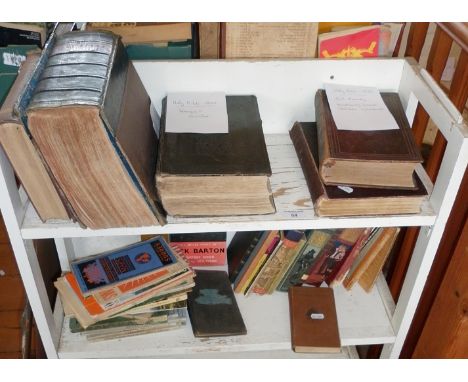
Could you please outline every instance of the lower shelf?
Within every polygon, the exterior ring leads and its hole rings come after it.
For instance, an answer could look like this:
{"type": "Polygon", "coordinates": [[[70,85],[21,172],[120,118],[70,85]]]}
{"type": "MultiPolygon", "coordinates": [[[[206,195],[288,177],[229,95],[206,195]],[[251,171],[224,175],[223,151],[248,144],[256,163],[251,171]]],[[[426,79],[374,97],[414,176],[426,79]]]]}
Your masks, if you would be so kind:
{"type": "Polygon", "coordinates": [[[390,319],[394,305],[382,275],[371,293],[367,294],[358,286],[349,292],[340,286],[334,289],[342,349],[341,354],[331,355],[300,355],[291,351],[288,301],[287,294],[277,292],[270,296],[250,296],[246,298],[236,295],[237,301],[247,328],[248,335],[205,339],[194,338],[189,322],[185,328],[172,331],[93,343],[88,341],[84,335],[70,333],[68,326],[68,319],[64,320],[61,339],[58,352],[60,358],[136,358],[140,357],[173,358],[281,358],[321,357],[331,358],[335,356],[347,358],[353,356],[346,347],[367,344],[390,343],[394,342],[395,336],[390,319]]]}

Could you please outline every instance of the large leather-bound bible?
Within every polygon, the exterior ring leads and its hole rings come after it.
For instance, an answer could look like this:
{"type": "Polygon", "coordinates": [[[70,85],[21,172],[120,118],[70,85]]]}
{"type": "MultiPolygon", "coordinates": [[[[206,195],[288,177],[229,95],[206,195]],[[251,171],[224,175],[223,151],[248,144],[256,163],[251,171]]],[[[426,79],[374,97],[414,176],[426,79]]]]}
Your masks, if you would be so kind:
{"type": "MultiPolygon", "coordinates": [[[[315,109],[318,133],[319,151],[319,168],[320,174],[325,184],[341,184],[368,187],[414,188],[413,172],[417,164],[422,162],[422,158],[414,140],[408,121],[397,93],[381,93],[384,102],[396,121],[400,129],[373,131],[361,131],[341,130],[337,128],[332,115],[325,90],[319,89],[315,97],[315,109]]],[[[361,123],[357,119],[356,124],[361,123]]]]}
{"type": "Polygon", "coordinates": [[[163,100],[160,139],[156,176],[157,190],[164,208],[169,215],[184,216],[214,216],[264,214],[275,212],[269,181],[271,169],[263,132],[256,96],[226,96],[229,132],[220,134],[176,133],[166,131],[166,100],[163,100]]]}
{"type": "Polygon", "coordinates": [[[119,38],[111,33],[103,32],[79,32],[66,33],[57,37],[27,111],[30,131],[50,169],[81,222],[92,229],[117,227],[146,226],[164,224],[164,218],[155,202],[154,178],[157,144],[157,139],[150,115],[150,100],[119,38]]]}
{"type": "Polygon", "coordinates": [[[295,148],[310,192],[316,214],[320,216],[345,216],[368,215],[380,215],[414,213],[419,213],[423,202],[427,199],[428,192],[418,175],[414,173],[415,189],[374,188],[366,187],[342,187],[334,185],[326,185],[320,176],[318,168],[319,159],[318,150],[317,128],[314,122],[296,122],[290,131],[290,136],[295,148]]]}

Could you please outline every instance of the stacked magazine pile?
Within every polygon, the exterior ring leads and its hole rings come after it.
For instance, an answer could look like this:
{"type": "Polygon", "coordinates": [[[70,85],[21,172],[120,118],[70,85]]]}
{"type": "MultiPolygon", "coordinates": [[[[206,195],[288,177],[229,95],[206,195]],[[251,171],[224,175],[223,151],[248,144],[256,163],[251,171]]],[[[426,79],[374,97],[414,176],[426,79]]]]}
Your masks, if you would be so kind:
{"type": "Polygon", "coordinates": [[[121,249],[94,256],[80,259],[71,263],[71,271],[58,279],[55,284],[59,292],[66,316],[70,317],[69,322],[70,332],[84,332],[90,341],[105,340],[169,330],[181,327],[186,324],[187,316],[186,304],[187,294],[194,285],[194,274],[185,260],[165,242],[160,236],[121,249]]]}

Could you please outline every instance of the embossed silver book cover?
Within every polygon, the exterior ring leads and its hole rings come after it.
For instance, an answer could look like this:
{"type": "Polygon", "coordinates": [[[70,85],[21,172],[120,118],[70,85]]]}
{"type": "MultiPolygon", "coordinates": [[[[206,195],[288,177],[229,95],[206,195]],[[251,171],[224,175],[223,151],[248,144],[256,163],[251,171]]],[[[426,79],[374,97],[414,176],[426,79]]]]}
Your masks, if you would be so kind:
{"type": "Polygon", "coordinates": [[[77,31],[65,33],[57,37],[37,85],[32,99],[29,105],[29,109],[45,108],[76,105],[91,105],[101,107],[101,116],[109,130],[114,134],[119,119],[123,92],[125,84],[128,59],[119,37],[111,33],[105,32],[77,31]]]}

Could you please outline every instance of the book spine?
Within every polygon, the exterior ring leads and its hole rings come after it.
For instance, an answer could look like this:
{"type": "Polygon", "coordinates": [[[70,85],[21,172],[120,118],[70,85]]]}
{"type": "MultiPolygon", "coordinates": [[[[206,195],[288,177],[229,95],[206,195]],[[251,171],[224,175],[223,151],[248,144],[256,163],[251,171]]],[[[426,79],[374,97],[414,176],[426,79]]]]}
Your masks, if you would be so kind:
{"type": "Polygon", "coordinates": [[[246,272],[253,260],[255,258],[268,236],[268,232],[266,230],[255,242],[255,247],[250,246],[246,252],[239,265],[239,270],[233,283],[234,285],[234,289],[237,289],[242,278],[246,272]]]}
{"type": "Polygon", "coordinates": [[[362,288],[368,293],[370,292],[374,285],[378,277],[378,276],[384,265],[386,260],[391,252],[392,249],[399,232],[400,232],[400,228],[396,228],[393,235],[379,253],[377,257],[371,263],[361,276],[358,281],[362,288]]]}
{"type": "Polygon", "coordinates": [[[348,290],[350,290],[368,268],[372,262],[384,248],[386,244],[393,236],[395,231],[395,227],[388,227],[383,229],[383,232],[369,250],[366,255],[359,264],[354,271],[354,272],[346,277],[343,282],[343,286],[348,290]]]}
{"type": "Polygon", "coordinates": [[[335,275],[330,280],[328,284],[331,287],[338,285],[342,282],[346,274],[349,270],[352,264],[358,255],[362,248],[364,244],[372,232],[372,228],[366,228],[360,236],[354,245],[350,253],[336,271],[335,275]]]}
{"type": "Polygon", "coordinates": [[[274,278],[267,292],[268,294],[272,294],[279,284],[285,275],[292,266],[297,258],[300,254],[306,242],[305,239],[301,239],[296,245],[295,249],[292,249],[286,260],[285,264],[281,266],[280,270],[274,278]]]}
{"type": "Polygon", "coordinates": [[[243,294],[246,296],[250,295],[251,292],[255,293],[254,289],[255,290],[261,282],[261,278],[264,271],[264,270],[276,255],[277,252],[281,249],[283,245],[283,241],[281,240],[280,240],[271,254],[265,254],[263,258],[261,259],[261,263],[259,263],[259,267],[254,276],[251,284],[247,288],[245,293],[243,294]]]}
{"type": "Polygon", "coordinates": [[[316,213],[320,216],[320,200],[327,197],[326,190],[321,181],[319,172],[312,153],[311,143],[306,137],[304,133],[304,128],[300,122],[296,122],[290,132],[290,136],[294,146],[306,180],[313,202],[316,213]]]}
{"type": "Polygon", "coordinates": [[[241,263],[246,255],[248,256],[247,252],[252,251],[255,246],[262,235],[263,231],[254,231],[250,232],[239,232],[235,234],[227,250],[228,266],[228,275],[232,284],[234,282],[237,276],[240,271],[241,263]]]}
{"type": "Polygon", "coordinates": [[[318,164],[319,168],[319,172],[323,180],[324,171],[324,167],[329,167],[333,166],[333,161],[329,159],[331,159],[330,146],[328,130],[330,127],[330,122],[327,117],[327,113],[328,103],[326,106],[325,91],[320,89],[319,89],[315,96],[315,110],[317,130],[318,151],[320,164],[318,164]]]}
{"type": "Polygon", "coordinates": [[[246,283],[259,261],[263,255],[267,251],[267,247],[271,245],[272,239],[277,235],[278,231],[271,231],[266,233],[266,237],[261,243],[261,245],[249,258],[248,264],[245,265],[245,272],[241,275],[239,275],[239,279],[238,283],[234,285],[234,291],[237,293],[241,293],[245,288],[246,283]]]}
{"type": "Polygon", "coordinates": [[[267,259],[273,252],[280,241],[280,237],[277,230],[276,235],[270,241],[265,251],[259,251],[258,255],[255,259],[255,264],[253,264],[247,275],[245,280],[240,287],[239,292],[245,294],[260,271],[267,259]]]}
{"type": "Polygon", "coordinates": [[[303,276],[308,275],[315,262],[319,256],[321,251],[331,237],[331,233],[323,230],[314,230],[310,235],[302,253],[286,275],[277,290],[287,292],[290,286],[301,285],[303,282],[303,276]]]}

